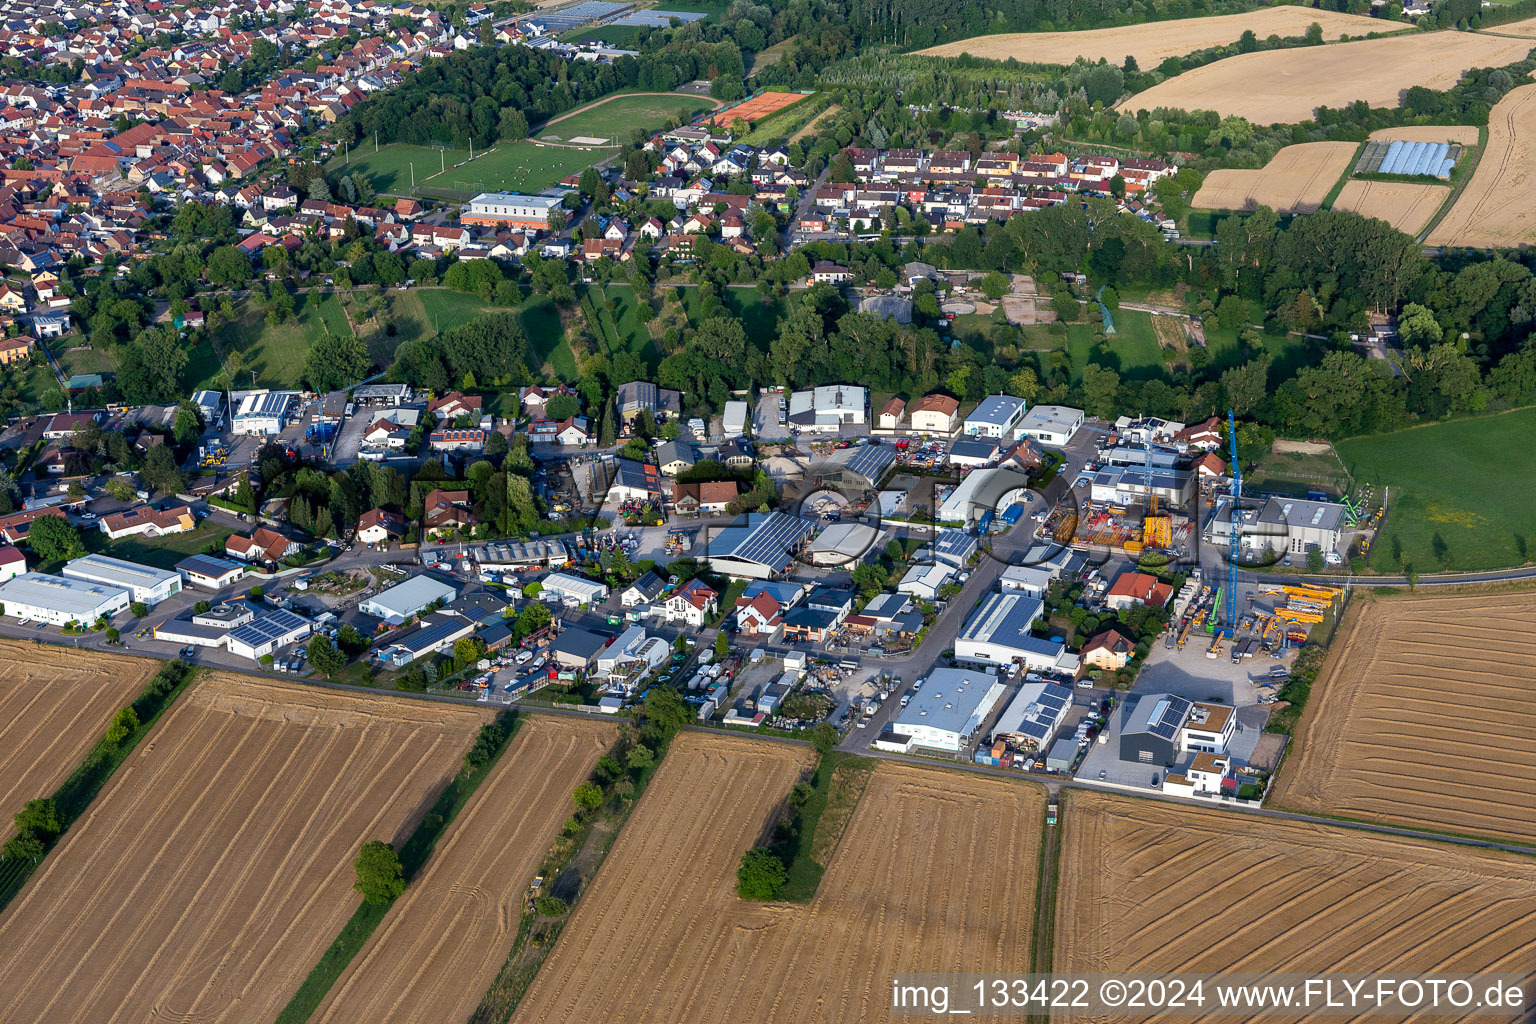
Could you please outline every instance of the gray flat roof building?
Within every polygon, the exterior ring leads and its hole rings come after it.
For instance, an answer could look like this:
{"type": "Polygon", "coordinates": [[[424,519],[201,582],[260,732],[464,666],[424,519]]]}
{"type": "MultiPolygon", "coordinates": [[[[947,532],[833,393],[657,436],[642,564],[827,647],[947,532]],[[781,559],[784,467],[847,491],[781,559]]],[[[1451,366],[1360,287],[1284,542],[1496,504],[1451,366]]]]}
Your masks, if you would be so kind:
{"type": "Polygon", "coordinates": [[[436,601],[453,601],[457,595],[456,588],[429,575],[421,574],[387,589],[360,604],[359,610],[366,614],[375,616],[393,624],[401,623],[436,601]]]}
{"type": "Polygon", "coordinates": [[[182,579],[179,573],[143,565],[99,554],[92,554],[69,561],[62,570],[62,575],[129,590],[133,600],[153,606],[162,600],[180,592],[182,579]]]}
{"type": "Polygon", "coordinates": [[[0,603],[8,615],[60,624],[72,621],[93,622],[97,617],[109,616],[128,607],[132,600],[130,592],[125,588],[28,571],[0,584],[0,603]]]}

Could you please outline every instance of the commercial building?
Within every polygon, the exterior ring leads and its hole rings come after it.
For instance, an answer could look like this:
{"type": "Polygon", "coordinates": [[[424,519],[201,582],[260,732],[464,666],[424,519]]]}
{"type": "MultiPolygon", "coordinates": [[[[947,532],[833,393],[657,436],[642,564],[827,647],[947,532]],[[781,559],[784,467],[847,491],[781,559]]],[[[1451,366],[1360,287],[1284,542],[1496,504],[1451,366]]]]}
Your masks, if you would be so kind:
{"type": "Polygon", "coordinates": [[[1015,437],[1015,429],[1022,419],[1026,411],[1025,400],[1000,394],[987,396],[965,419],[963,429],[965,434],[1003,439],[1015,437]]]}
{"type": "Polygon", "coordinates": [[[1147,469],[1140,466],[1105,466],[1092,474],[1090,481],[1090,499],[1096,502],[1126,505],[1147,504],[1149,492],[1162,502],[1180,507],[1188,505],[1195,493],[1196,477],[1190,471],[1153,468],[1149,481],[1147,469]]]}
{"type": "Polygon", "coordinates": [[[1043,598],[1057,573],[1051,566],[1035,564],[1008,565],[999,578],[999,586],[1003,592],[1018,592],[1033,598],[1043,598]]]}
{"type": "Polygon", "coordinates": [[[581,605],[593,605],[601,603],[609,597],[609,588],[603,584],[570,574],[557,572],[549,574],[542,582],[541,596],[548,600],[552,598],[581,605]]]}
{"type": "Polygon", "coordinates": [[[181,591],[183,579],[178,572],[164,570],[98,554],[92,554],[69,561],[61,571],[64,576],[128,590],[133,601],[152,606],[181,591]]]}
{"type": "Polygon", "coordinates": [[[1029,492],[1029,475],[1004,467],[993,467],[973,471],[959,484],[941,504],[937,514],[938,522],[968,528],[975,524],[988,512],[1000,514],[1013,504],[1024,502],[1029,492]]]}
{"type": "Polygon", "coordinates": [[[723,435],[725,439],[739,438],[745,434],[749,418],[748,402],[739,400],[732,400],[725,403],[722,422],[723,428],[723,435]]]}
{"type": "Polygon", "coordinates": [[[807,474],[812,487],[839,490],[846,493],[859,493],[875,489],[896,461],[897,455],[893,446],[885,444],[865,444],[837,450],[824,459],[812,464],[807,474]]]}
{"type": "Polygon", "coordinates": [[[519,228],[525,231],[548,231],[550,214],[562,206],[562,197],[535,196],[512,193],[486,192],[472,198],[466,210],[461,213],[460,223],[466,225],[519,228]]]}
{"type": "Polygon", "coordinates": [[[994,739],[1002,739],[1022,750],[1033,752],[1046,750],[1069,713],[1073,699],[1073,691],[1069,687],[1049,681],[1026,681],[1001,715],[992,733],[994,739]]]}
{"type": "Polygon", "coordinates": [[[833,567],[837,566],[852,567],[861,561],[875,546],[881,531],[876,527],[862,522],[852,521],[831,524],[805,548],[805,555],[812,565],[833,567]]]}
{"type": "Polygon", "coordinates": [[[579,628],[567,628],[546,649],[559,667],[572,671],[586,671],[593,666],[599,654],[608,644],[607,637],[579,628]]]}
{"type": "Polygon", "coordinates": [[[93,583],[85,580],[32,572],[26,572],[0,584],[0,601],[5,614],[24,619],[63,625],[73,622],[90,623],[99,618],[107,618],[127,608],[133,599],[126,588],[93,583]]]}
{"type": "Polygon", "coordinates": [[[893,722],[892,732],[908,739],[908,745],[949,752],[958,753],[980,728],[1007,691],[1004,685],[993,673],[937,667],[929,675],[908,705],[893,722]]]}
{"type": "Polygon", "coordinates": [[[749,579],[768,579],[786,572],[792,567],[812,530],[811,523],[775,510],[767,514],[749,513],[737,518],[729,527],[708,530],[709,541],[700,561],[711,570],[736,578],[749,579]]]}
{"type": "Polygon", "coordinates": [[[486,544],[476,559],[483,570],[502,571],[541,568],[553,568],[565,565],[571,561],[570,552],[563,541],[550,538],[518,542],[495,542],[486,544]]]}
{"type": "Polygon", "coordinates": [[[962,469],[971,469],[988,465],[996,461],[1000,455],[1001,449],[999,442],[994,438],[982,436],[971,438],[964,438],[954,441],[947,454],[947,461],[950,466],[962,469]]]}
{"type": "Polygon", "coordinates": [[[396,666],[405,665],[425,655],[447,651],[459,640],[472,634],[477,627],[476,623],[467,619],[440,613],[425,616],[418,628],[403,635],[379,654],[380,659],[396,666]]]}
{"type": "Polygon", "coordinates": [[[1059,447],[1067,445],[1085,420],[1083,410],[1057,405],[1037,405],[1029,410],[1016,427],[1018,434],[1029,438],[1043,445],[1059,447]]]}
{"type": "Polygon", "coordinates": [[[223,392],[208,390],[196,390],[192,396],[192,400],[198,407],[203,420],[205,432],[222,430],[226,406],[223,392]]]}
{"type": "Polygon", "coordinates": [[[956,661],[1011,667],[1018,666],[1034,671],[1076,670],[1076,657],[1066,654],[1063,644],[1034,636],[1031,631],[1034,621],[1042,616],[1043,601],[1020,592],[989,594],[968,621],[954,643],[956,661]]]}
{"type": "Polygon", "coordinates": [[[908,416],[912,431],[920,433],[948,436],[953,434],[958,424],[959,401],[949,395],[939,394],[929,394],[915,402],[909,407],[908,416]]]}
{"type": "Polygon", "coordinates": [[[231,654],[256,660],[309,636],[312,630],[312,624],[304,618],[289,611],[278,609],[234,630],[229,635],[226,645],[231,654]]]}
{"type": "Polygon", "coordinates": [[[941,588],[952,580],[958,573],[957,568],[942,562],[932,562],[924,564],[912,564],[896,587],[897,593],[929,601],[935,600],[941,588]]]}
{"type": "Polygon", "coordinates": [[[275,435],[281,432],[287,422],[294,397],[293,393],[273,391],[237,393],[238,397],[232,421],[232,429],[236,434],[253,435],[275,435]]]}
{"type": "Polygon", "coordinates": [[[359,611],[377,617],[392,625],[400,624],[435,602],[441,601],[445,603],[457,598],[457,588],[424,573],[380,592],[359,605],[359,611]]]}
{"type": "Polygon", "coordinates": [[[865,388],[849,385],[828,385],[792,393],[788,405],[788,424],[796,433],[836,433],[844,425],[863,425],[867,423],[868,392],[865,388]]]}
{"type": "Polygon", "coordinates": [[[1121,708],[1121,761],[1172,767],[1181,756],[1192,753],[1224,753],[1238,728],[1235,709],[1229,706],[1196,701],[1166,693],[1143,694],[1121,708]]]}
{"type": "Polygon", "coordinates": [[[25,554],[19,549],[12,546],[0,546],[0,581],[14,578],[21,575],[27,571],[27,567],[25,554]]]}

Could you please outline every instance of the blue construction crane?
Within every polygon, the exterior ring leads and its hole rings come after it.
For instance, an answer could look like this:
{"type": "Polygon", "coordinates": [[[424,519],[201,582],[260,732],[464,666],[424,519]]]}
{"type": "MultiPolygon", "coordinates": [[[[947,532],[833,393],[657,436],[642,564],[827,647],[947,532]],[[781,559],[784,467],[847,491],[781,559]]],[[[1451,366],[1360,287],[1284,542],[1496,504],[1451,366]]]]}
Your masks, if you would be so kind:
{"type": "Polygon", "coordinates": [[[1229,553],[1227,595],[1224,622],[1229,637],[1235,636],[1237,616],[1237,570],[1239,555],[1239,535],[1241,520],[1239,506],[1241,497],[1242,481],[1237,448],[1235,418],[1233,411],[1229,408],[1229,437],[1232,483],[1231,489],[1229,553]]]}

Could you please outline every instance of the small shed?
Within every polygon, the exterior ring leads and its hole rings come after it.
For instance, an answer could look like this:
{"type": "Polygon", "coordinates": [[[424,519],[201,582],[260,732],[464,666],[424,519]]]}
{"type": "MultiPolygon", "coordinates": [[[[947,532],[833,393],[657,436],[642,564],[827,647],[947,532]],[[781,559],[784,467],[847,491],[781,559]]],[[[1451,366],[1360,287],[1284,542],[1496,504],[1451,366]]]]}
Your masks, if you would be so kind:
{"type": "Polygon", "coordinates": [[[1079,749],[1078,744],[1070,737],[1062,737],[1052,744],[1047,755],[1045,767],[1048,771],[1063,772],[1070,771],[1079,749]]]}

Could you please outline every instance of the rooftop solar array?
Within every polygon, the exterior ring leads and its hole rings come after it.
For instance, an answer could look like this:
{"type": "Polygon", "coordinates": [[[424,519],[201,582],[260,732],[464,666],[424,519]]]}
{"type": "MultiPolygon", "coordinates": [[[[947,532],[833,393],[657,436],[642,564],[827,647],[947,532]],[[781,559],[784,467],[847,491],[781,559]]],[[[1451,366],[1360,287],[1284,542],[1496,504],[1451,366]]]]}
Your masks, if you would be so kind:
{"type": "Polygon", "coordinates": [[[685,23],[706,19],[707,14],[700,12],[682,12],[659,10],[638,10],[630,13],[614,21],[614,25],[657,28],[669,26],[673,18],[685,23]]]}
{"type": "Polygon", "coordinates": [[[1172,742],[1192,705],[1186,698],[1169,695],[1157,700],[1147,717],[1147,731],[1156,736],[1172,742]]]}
{"type": "Polygon", "coordinates": [[[877,481],[891,465],[895,463],[897,457],[894,448],[888,445],[864,445],[836,452],[828,459],[828,463],[841,464],[844,469],[861,475],[872,481],[877,481]]]}
{"type": "Polygon", "coordinates": [[[254,648],[279,639],[308,624],[304,618],[291,612],[279,609],[236,630],[231,635],[231,642],[239,643],[254,648]]]}
{"type": "Polygon", "coordinates": [[[812,531],[811,524],[784,513],[774,511],[763,517],[749,515],[747,525],[721,530],[709,547],[706,557],[721,558],[733,558],[781,568],[788,558],[790,550],[812,531]]]}

